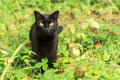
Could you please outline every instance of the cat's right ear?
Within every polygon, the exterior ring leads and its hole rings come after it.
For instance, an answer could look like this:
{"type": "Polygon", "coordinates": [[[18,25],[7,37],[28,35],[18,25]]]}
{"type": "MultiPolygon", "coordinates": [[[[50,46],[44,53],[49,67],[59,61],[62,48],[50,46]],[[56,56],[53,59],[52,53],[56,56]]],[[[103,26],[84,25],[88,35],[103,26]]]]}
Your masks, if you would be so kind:
{"type": "Polygon", "coordinates": [[[38,11],[34,11],[35,19],[38,20],[40,20],[38,19],[42,17],[42,16],[38,11]]]}

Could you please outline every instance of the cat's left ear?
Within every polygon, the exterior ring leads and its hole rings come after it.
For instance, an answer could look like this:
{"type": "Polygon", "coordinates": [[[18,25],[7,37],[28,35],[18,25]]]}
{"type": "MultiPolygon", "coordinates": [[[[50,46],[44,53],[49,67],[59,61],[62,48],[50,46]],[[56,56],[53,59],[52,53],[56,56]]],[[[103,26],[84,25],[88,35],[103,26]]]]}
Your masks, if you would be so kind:
{"type": "Polygon", "coordinates": [[[50,15],[51,17],[52,18],[57,19],[59,14],[59,11],[56,11],[50,15]]]}

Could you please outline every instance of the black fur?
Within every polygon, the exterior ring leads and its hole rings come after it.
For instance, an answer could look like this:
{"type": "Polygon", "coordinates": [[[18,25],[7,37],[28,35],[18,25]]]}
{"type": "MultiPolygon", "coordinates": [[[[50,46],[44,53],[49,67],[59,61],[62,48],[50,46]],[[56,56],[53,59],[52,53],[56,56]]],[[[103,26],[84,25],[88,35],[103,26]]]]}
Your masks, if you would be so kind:
{"type": "Polygon", "coordinates": [[[39,61],[41,61],[41,58],[47,57],[48,59],[48,65],[51,69],[53,66],[53,64],[52,63],[56,61],[57,57],[58,40],[58,34],[62,31],[63,27],[62,26],[58,26],[58,20],[57,22],[59,11],[55,11],[54,13],[50,14],[41,14],[37,11],[34,11],[35,19],[35,21],[31,28],[29,38],[30,36],[31,46],[32,44],[32,49],[36,54],[37,52],[36,59],[39,61]],[[52,26],[50,26],[50,23],[54,23],[54,25],[52,26]],[[40,23],[43,23],[44,25],[45,26],[41,26],[40,23]]]}

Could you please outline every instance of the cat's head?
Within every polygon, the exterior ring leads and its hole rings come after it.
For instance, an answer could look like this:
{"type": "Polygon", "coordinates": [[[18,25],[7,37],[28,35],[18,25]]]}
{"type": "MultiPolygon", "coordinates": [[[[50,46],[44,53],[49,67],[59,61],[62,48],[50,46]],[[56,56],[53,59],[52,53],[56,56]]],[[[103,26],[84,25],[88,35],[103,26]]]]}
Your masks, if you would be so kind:
{"type": "Polygon", "coordinates": [[[56,34],[58,26],[58,22],[57,22],[59,11],[56,11],[51,14],[42,14],[37,11],[34,11],[35,19],[35,25],[37,30],[41,33],[45,35],[52,35],[56,34]]]}

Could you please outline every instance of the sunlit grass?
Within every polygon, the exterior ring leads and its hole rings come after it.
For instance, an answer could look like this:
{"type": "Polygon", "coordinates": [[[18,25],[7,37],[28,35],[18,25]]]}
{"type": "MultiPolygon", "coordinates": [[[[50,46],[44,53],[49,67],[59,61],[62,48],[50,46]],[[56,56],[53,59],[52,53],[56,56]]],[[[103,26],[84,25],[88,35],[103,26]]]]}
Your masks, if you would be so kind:
{"type": "Polygon", "coordinates": [[[23,79],[28,80],[34,80],[38,79],[45,80],[104,80],[118,80],[120,77],[120,42],[120,13],[119,9],[120,9],[118,4],[120,1],[114,1],[115,3],[111,1],[103,1],[89,0],[85,1],[77,0],[65,0],[64,2],[60,3],[51,3],[50,1],[42,0],[35,0],[29,1],[25,0],[21,1],[17,0],[1,0],[0,3],[0,74],[5,76],[1,76],[1,80],[19,80],[23,79]],[[31,27],[31,26],[34,22],[34,17],[33,10],[37,10],[42,13],[51,13],[55,11],[55,10],[59,10],[60,12],[59,19],[59,23],[63,25],[64,27],[63,31],[62,32],[59,36],[58,57],[57,62],[53,65],[57,68],[55,69],[47,69],[46,58],[45,60],[44,58],[42,62],[36,62],[33,58],[34,53],[31,50],[29,39],[29,31],[31,27]],[[11,64],[10,60],[18,46],[26,41],[28,43],[20,48],[22,49],[20,49],[16,54],[13,59],[14,60],[11,64]],[[40,66],[44,67],[45,69],[45,74],[43,75],[36,72],[38,71],[40,66]],[[6,69],[4,68],[8,66],[8,64],[10,64],[8,68],[6,69]]]}

